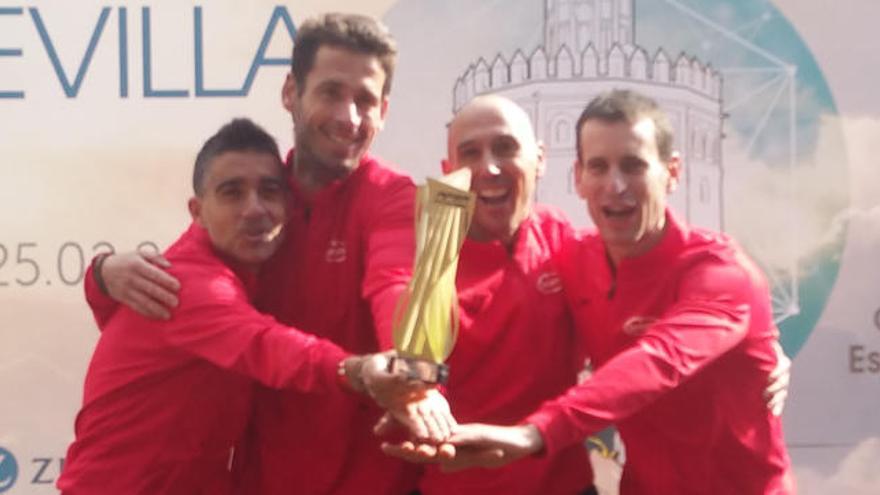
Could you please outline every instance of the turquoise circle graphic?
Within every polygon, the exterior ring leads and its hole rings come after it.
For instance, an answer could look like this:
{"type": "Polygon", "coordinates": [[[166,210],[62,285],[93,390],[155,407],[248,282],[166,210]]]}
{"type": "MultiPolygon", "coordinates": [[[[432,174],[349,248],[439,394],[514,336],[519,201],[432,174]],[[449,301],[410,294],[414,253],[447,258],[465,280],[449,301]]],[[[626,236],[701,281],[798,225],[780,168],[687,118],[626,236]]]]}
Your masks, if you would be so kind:
{"type": "Polygon", "coordinates": [[[0,493],[6,492],[13,487],[17,479],[19,470],[17,461],[13,455],[7,450],[1,447],[0,448],[0,493]]]}
{"type": "MultiPolygon", "coordinates": [[[[673,65],[684,61],[714,70],[722,79],[720,130],[723,196],[721,226],[737,238],[765,270],[772,285],[774,308],[784,350],[790,355],[798,354],[816,325],[837,277],[844,235],[822,244],[817,233],[784,223],[786,210],[796,212],[815,192],[797,190],[797,177],[816,162],[821,142],[841,143],[839,156],[835,155],[834,186],[815,202],[825,207],[809,220],[831,228],[833,216],[848,206],[846,155],[839,123],[832,117],[838,113],[824,75],[804,41],[781,12],[764,0],[487,0],[400,0],[388,11],[384,19],[399,42],[400,56],[395,77],[390,118],[376,150],[419,176],[437,174],[439,158],[445,155],[444,126],[451,116],[461,83],[469,68],[491,67],[497,57],[511,62],[519,51],[528,58],[538,46],[547,46],[553,36],[571,36],[570,29],[578,30],[602,51],[610,52],[617,41],[622,52],[641,50],[651,59],[661,50],[673,65]],[[781,207],[776,217],[782,222],[770,235],[759,235],[737,214],[756,201],[737,174],[745,162],[780,184],[792,183],[790,190],[772,191],[781,207]],[[766,254],[780,244],[804,247],[796,251],[766,254]],[[413,136],[412,128],[429,132],[433,139],[413,136]],[[607,28],[605,19],[613,19],[617,27],[607,28]],[[574,17],[579,23],[566,23],[574,17]],[[792,242],[777,242],[784,237],[792,242]]],[[[535,87],[535,98],[541,98],[542,89],[535,87]]],[[[656,82],[658,94],[662,94],[662,83],[656,82]]],[[[545,76],[543,81],[552,84],[552,76],[545,76]]],[[[755,183],[756,192],[767,184],[755,183]]]]}

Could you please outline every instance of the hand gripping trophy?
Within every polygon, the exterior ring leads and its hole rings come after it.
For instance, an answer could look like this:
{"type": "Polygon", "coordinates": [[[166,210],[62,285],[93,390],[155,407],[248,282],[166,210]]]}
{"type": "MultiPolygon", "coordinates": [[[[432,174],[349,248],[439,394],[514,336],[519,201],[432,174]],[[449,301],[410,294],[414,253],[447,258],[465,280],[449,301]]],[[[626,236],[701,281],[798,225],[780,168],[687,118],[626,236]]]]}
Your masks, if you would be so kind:
{"type": "Polygon", "coordinates": [[[449,369],[443,362],[451,352],[458,332],[458,306],[455,283],[457,266],[460,250],[470,225],[475,203],[474,195],[470,191],[471,174],[469,169],[461,169],[438,180],[428,178],[427,184],[419,187],[416,199],[416,254],[413,275],[406,291],[399,301],[395,315],[393,336],[397,356],[389,362],[390,371],[403,373],[410,379],[430,383],[445,383],[449,369]]]}

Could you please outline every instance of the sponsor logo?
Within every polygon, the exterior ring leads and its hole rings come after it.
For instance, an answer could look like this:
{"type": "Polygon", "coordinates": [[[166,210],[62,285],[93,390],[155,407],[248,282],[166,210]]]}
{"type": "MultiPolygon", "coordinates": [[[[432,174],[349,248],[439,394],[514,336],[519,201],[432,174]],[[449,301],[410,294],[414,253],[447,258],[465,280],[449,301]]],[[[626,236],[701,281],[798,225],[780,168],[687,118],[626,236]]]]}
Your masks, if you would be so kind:
{"type": "Polygon", "coordinates": [[[555,272],[545,272],[538,277],[536,283],[536,288],[538,292],[547,295],[558,293],[562,291],[562,284],[560,276],[555,272]]]}
{"type": "Polygon", "coordinates": [[[336,240],[331,240],[325,255],[325,258],[328,263],[341,263],[345,261],[347,257],[346,245],[342,241],[336,240]]]}
{"type": "Polygon", "coordinates": [[[638,336],[643,334],[654,323],[659,319],[655,317],[641,316],[633,316],[624,322],[622,329],[623,333],[629,336],[638,336]]]}
{"type": "Polygon", "coordinates": [[[3,493],[9,490],[15,483],[18,477],[18,464],[12,453],[0,446],[0,493],[3,493]]]}

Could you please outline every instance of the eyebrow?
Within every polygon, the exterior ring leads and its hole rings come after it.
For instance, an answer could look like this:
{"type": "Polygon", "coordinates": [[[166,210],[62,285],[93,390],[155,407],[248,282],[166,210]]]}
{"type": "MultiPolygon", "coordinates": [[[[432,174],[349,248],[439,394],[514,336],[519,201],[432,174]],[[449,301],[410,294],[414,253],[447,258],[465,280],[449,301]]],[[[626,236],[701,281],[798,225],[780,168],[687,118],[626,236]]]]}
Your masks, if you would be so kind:
{"type": "Polygon", "coordinates": [[[232,177],[221,182],[216,185],[214,189],[219,190],[225,187],[238,185],[244,181],[244,179],[240,177],[232,177]]]}
{"type": "Polygon", "coordinates": [[[465,140],[467,141],[462,141],[457,144],[455,148],[457,150],[471,146],[475,145],[475,140],[465,140]]]}
{"type": "MultiPolygon", "coordinates": [[[[489,137],[490,143],[493,143],[498,140],[502,140],[506,142],[510,142],[522,147],[520,142],[517,137],[512,134],[508,133],[493,135],[489,137]]],[[[461,142],[457,145],[455,149],[457,150],[471,146],[476,144],[481,138],[474,138],[461,142]]]]}

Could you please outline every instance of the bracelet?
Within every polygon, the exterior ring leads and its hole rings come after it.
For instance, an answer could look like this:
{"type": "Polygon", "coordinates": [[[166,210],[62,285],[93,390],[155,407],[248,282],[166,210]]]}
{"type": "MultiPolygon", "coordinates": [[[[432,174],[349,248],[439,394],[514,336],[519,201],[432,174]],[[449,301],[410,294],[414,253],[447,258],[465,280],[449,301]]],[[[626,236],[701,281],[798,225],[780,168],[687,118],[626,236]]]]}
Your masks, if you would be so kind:
{"type": "Polygon", "coordinates": [[[106,253],[106,252],[97,255],[94,260],[92,270],[94,280],[100,291],[105,295],[110,296],[104,279],[102,275],[102,270],[105,260],[113,253],[106,253]]]}

